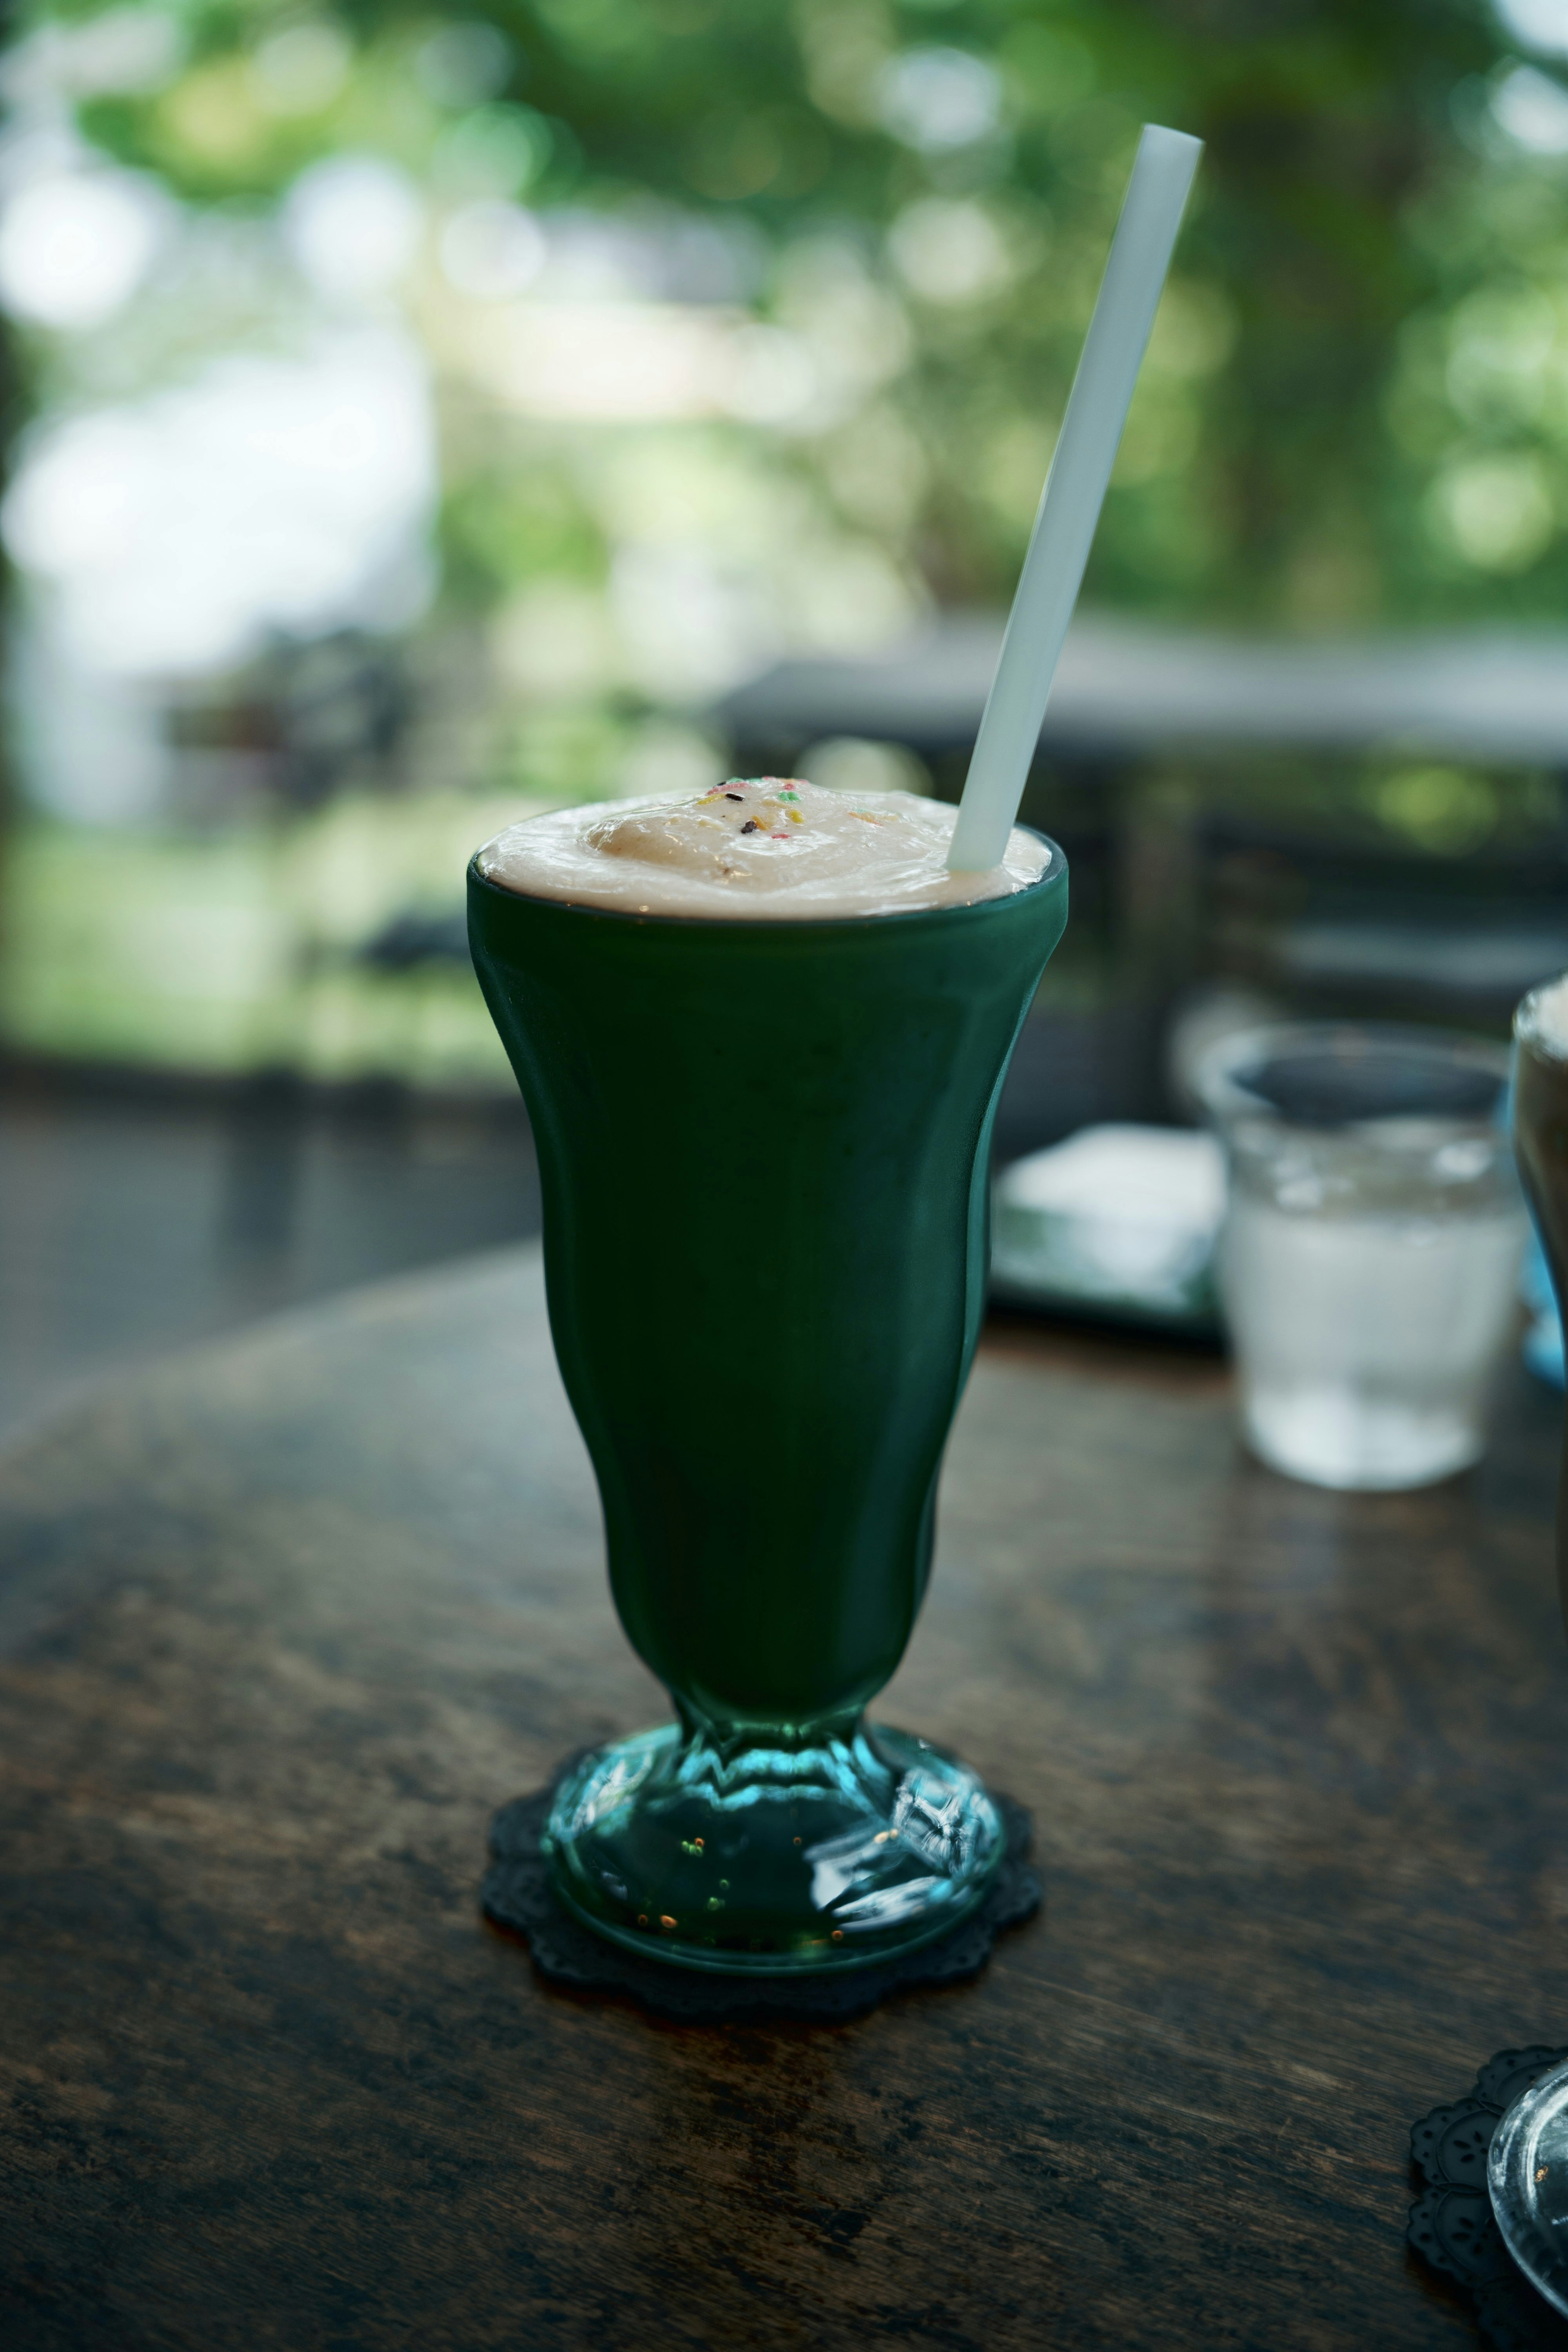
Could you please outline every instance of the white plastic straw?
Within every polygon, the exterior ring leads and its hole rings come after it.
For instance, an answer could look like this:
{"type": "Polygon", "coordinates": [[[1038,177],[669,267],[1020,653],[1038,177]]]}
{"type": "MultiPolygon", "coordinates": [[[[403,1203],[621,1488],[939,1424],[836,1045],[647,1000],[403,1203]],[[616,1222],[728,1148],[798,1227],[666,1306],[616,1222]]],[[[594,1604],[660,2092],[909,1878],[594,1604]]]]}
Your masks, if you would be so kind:
{"type": "Polygon", "coordinates": [[[1143,130],[1126,196],[1042,497],[965,783],[948,859],[952,871],[983,873],[1001,863],[1017,811],[1051,688],[1202,146],[1196,138],[1149,124],[1143,130]]]}

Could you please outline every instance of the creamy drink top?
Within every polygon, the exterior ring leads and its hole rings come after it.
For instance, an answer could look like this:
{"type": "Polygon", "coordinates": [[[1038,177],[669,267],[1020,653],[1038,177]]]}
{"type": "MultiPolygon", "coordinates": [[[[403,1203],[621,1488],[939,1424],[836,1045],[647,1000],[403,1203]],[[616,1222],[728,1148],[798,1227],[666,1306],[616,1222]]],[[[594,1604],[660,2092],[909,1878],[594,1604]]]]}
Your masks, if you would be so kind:
{"type": "Polygon", "coordinates": [[[1520,1010],[1519,1034],[1521,1039],[1554,1058],[1568,1060],[1568,974],[1541,988],[1525,1000],[1520,1010]]]}
{"type": "Polygon", "coordinates": [[[900,792],[844,795],[796,779],[732,779],[698,796],[599,803],[559,811],[508,827],[479,851],[477,864],[484,877],[517,893],[628,913],[708,919],[807,919],[889,914],[960,905],[1015,893],[1040,878],[1050,853],[1037,836],[1015,828],[1003,864],[984,874],[951,874],[944,864],[957,813],[952,806],[900,792]]]}

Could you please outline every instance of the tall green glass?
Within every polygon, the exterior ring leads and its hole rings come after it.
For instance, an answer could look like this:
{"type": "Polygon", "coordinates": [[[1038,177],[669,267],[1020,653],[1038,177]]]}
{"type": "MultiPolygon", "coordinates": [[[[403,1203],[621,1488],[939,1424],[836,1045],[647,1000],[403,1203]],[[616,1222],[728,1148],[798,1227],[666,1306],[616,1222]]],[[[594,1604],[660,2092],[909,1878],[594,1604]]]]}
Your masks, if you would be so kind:
{"type": "Polygon", "coordinates": [[[478,976],[529,1106],[542,1171],[547,1293],[558,1361],[601,1487],[613,1595],[629,1641],[673,1696],[679,1721],[595,1751],[560,1787],[546,1838],[558,1894],[601,1933],[689,1967],[772,1973],[860,1966],[942,1935],[981,1899],[1003,1849],[997,1811],[969,1769],[920,1739],[865,1722],[863,1710],[901,1658],[930,1571],[939,1464],[984,1315],[990,1134],[1012,1045],[1067,916],[1067,864],[1055,847],[1039,880],[1013,895],[946,908],[858,919],[716,920],[634,916],[514,893],[469,868],[469,933],[478,976]]]}

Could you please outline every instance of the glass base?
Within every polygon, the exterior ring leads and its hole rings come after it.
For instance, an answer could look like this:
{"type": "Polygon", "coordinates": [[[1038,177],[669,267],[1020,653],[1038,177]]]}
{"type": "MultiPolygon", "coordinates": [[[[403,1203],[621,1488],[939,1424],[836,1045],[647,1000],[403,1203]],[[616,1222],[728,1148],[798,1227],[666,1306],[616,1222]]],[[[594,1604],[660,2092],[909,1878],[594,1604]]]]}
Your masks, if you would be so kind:
{"type": "Polygon", "coordinates": [[[618,1944],[682,1967],[735,1974],[773,1975],[844,1970],[885,1960],[946,1935],[981,1902],[1005,1851],[1005,1827],[981,1780],[963,1764],[915,1736],[860,1720],[837,1731],[721,1733],[667,1725],[611,1744],[584,1757],[559,1784],[544,1841],[556,1893],[575,1916],[618,1944]]]}
{"type": "Polygon", "coordinates": [[[1473,1413],[1458,1408],[1395,1403],[1352,1388],[1298,1385],[1280,1389],[1255,1387],[1244,1397],[1244,1427],[1251,1450],[1268,1465],[1298,1480],[1343,1491],[1404,1491],[1437,1482],[1474,1465],[1484,1450],[1484,1436],[1473,1413]]]}

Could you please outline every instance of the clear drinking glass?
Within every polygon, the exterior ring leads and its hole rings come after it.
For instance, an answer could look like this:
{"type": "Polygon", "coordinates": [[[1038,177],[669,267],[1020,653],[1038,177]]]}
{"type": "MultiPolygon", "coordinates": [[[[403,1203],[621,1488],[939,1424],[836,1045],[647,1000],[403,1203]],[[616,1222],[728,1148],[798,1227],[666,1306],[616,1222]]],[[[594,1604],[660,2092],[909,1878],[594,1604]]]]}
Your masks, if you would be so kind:
{"type": "Polygon", "coordinates": [[[1487,1390],[1517,1318],[1517,1277],[1527,1228],[1504,1122],[1510,1062],[1505,1049],[1457,1036],[1385,1024],[1291,1024],[1245,1032],[1212,1047],[1196,1070],[1198,1094],[1226,1144],[1230,1194],[1218,1249],[1218,1282],[1237,1354],[1245,1436],[1261,1460],[1290,1475],[1337,1489],[1400,1489],[1428,1484],[1471,1465],[1484,1451],[1487,1390]]]}

